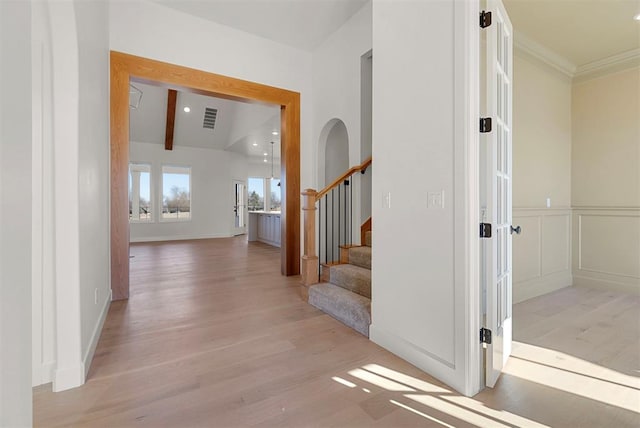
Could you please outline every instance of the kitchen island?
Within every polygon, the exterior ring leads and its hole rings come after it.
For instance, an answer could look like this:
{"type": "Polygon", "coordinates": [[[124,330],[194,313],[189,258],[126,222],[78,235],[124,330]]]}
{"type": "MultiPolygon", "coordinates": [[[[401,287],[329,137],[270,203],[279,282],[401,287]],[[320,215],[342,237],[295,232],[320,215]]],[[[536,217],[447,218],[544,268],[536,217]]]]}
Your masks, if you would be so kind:
{"type": "Polygon", "coordinates": [[[280,211],[249,211],[248,232],[248,241],[259,241],[273,246],[280,247],[281,245],[281,230],[280,211]]]}

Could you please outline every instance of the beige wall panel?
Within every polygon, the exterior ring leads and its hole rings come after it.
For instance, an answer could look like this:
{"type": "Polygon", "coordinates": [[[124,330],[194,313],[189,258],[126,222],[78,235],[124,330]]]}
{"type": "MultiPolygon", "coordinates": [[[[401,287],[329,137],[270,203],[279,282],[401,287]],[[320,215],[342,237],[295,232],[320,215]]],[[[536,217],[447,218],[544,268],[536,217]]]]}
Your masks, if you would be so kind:
{"type": "Polygon", "coordinates": [[[520,235],[513,235],[513,276],[514,288],[518,283],[539,277],[541,273],[540,247],[541,243],[540,235],[541,229],[540,216],[518,217],[514,215],[514,221],[521,226],[522,230],[520,235]]]}
{"type": "Polygon", "coordinates": [[[546,199],[550,198],[552,207],[569,207],[571,202],[571,80],[537,60],[529,58],[516,49],[514,59],[514,76],[513,109],[514,120],[513,133],[513,207],[539,208],[546,207],[546,199]]]}
{"type": "Polygon", "coordinates": [[[558,272],[569,270],[571,265],[570,260],[570,214],[547,216],[542,217],[542,250],[541,254],[542,262],[541,267],[542,275],[546,275],[558,272]]]}
{"type": "Polygon", "coordinates": [[[584,214],[577,215],[578,225],[578,242],[579,246],[578,261],[578,270],[640,279],[640,216],[622,215],[584,214]]]}
{"type": "Polygon", "coordinates": [[[572,105],[573,140],[572,147],[572,201],[574,207],[640,207],[640,67],[594,79],[574,85],[572,105]]]}

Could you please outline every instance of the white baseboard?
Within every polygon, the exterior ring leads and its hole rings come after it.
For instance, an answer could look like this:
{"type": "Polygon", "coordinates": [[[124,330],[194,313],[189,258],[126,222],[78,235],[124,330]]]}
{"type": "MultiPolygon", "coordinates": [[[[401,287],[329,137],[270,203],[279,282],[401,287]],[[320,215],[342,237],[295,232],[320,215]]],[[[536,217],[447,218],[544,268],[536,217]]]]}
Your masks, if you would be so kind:
{"type": "Polygon", "coordinates": [[[78,387],[85,383],[85,371],[83,362],[79,362],[77,365],[60,369],[56,369],[54,374],[52,392],[59,392],[78,387]]]}
{"type": "Polygon", "coordinates": [[[414,365],[425,372],[450,386],[458,392],[465,394],[465,383],[464,379],[459,379],[456,375],[456,369],[446,362],[444,362],[434,356],[430,356],[427,351],[423,350],[392,333],[380,329],[375,324],[371,324],[369,329],[370,339],[375,343],[414,365]]]}
{"type": "Polygon", "coordinates": [[[573,277],[570,271],[566,270],[519,282],[513,284],[513,304],[514,304],[570,286],[573,284],[573,277]]]}
{"type": "Polygon", "coordinates": [[[224,238],[229,238],[234,235],[228,234],[209,234],[207,235],[172,235],[166,236],[146,237],[142,237],[130,238],[130,243],[156,242],[168,241],[189,240],[205,239],[224,238]]]}
{"type": "Polygon", "coordinates": [[[45,384],[53,382],[54,378],[56,363],[55,361],[49,361],[51,362],[44,363],[42,364],[41,379],[41,384],[45,384]]]}
{"type": "Polygon", "coordinates": [[[109,290],[109,292],[103,306],[99,319],[94,328],[88,348],[85,352],[83,360],[84,370],[85,370],[84,375],[85,380],[88,374],[95,352],[98,343],[104,324],[112,299],[112,290],[109,290]]]}
{"type": "Polygon", "coordinates": [[[34,387],[45,384],[50,383],[53,381],[56,364],[55,361],[50,361],[45,363],[43,362],[34,366],[32,373],[32,387],[34,387]]]}
{"type": "Polygon", "coordinates": [[[640,295],[640,280],[630,281],[626,277],[627,281],[620,281],[615,275],[600,275],[597,277],[592,277],[581,275],[577,273],[574,273],[574,286],[593,288],[603,290],[611,290],[638,295],[640,295]],[[608,278],[604,276],[609,276],[608,278]]]}

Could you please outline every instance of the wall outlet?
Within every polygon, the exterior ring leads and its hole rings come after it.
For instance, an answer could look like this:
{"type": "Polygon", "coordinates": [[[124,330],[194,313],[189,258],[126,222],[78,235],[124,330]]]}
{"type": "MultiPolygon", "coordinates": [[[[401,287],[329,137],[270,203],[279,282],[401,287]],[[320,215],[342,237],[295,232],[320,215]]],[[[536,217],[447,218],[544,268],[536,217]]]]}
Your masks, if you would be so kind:
{"type": "Polygon", "coordinates": [[[549,208],[551,207],[551,198],[546,198],[546,207],[549,208]]]}
{"type": "Polygon", "coordinates": [[[427,204],[428,208],[444,208],[444,190],[437,192],[428,192],[427,197],[427,204]]]}
{"type": "Polygon", "coordinates": [[[98,304],[98,288],[95,288],[94,293],[94,304],[98,304]]]}

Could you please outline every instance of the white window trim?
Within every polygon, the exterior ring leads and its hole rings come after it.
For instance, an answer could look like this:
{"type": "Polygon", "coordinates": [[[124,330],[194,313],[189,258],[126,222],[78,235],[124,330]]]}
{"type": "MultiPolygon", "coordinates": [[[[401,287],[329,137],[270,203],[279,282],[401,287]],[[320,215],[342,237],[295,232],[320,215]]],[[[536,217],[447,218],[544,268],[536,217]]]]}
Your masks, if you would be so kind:
{"type": "MultiPolygon", "coordinates": [[[[153,166],[151,163],[139,162],[135,162],[133,161],[129,163],[129,174],[134,171],[143,172],[148,172],[150,176],[149,181],[150,183],[149,204],[151,208],[151,217],[148,219],[139,219],[129,218],[129,223],[144,224],[155,223],[156,211],[155,202],[153,197],[154,191],[154,185],[153,166]]],[[[132,184],[132,191],[133,189],[133,182],[132,184]]]]}
{"type": "Polygon", "coordinates": [[[159,223],[173,223],[190,222],[193,218],[193,199],[192,172],[192,166],[183,166],[172,164],[162,164],[160,170],[159,178],[160,182],[159,188],[158,219],[159,223]],[[163,212],[164,196],[163,192],[164,182],[164,173],[175,174],[184,174],[186,169],[188,170],[189,182],[190,213],[189,218],[163,218],[163,212]]]}

